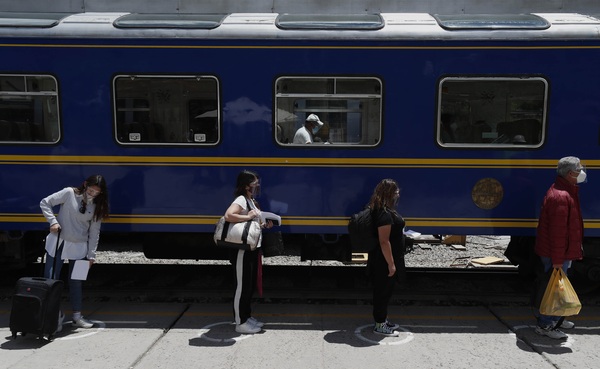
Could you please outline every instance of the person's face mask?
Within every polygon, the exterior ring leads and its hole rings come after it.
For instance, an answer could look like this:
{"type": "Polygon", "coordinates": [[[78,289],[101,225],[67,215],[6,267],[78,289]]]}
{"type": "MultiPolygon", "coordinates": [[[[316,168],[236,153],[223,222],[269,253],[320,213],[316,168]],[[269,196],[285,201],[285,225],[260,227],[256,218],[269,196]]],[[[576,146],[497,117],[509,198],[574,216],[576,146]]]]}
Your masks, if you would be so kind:
{"type": "Polygon", "coordinates": [[[579,172],[579,173],[577,177],[577,183],[582,183],[586,182],[587,176],[587,175],[583,169],[579,172]]]}
{"type": "Polygon", "coordinates": [[[587,175],[585,171],[585,168],[582,168],[579,172],[577,176],[572,176],[573,178],[577,178],[577,182],[578,184],[587,182],[587,175]]]}
{"type": "Polygon", "coordinates": [[[312,133],[315,134],[319,131],[320,127],[321,126],[316,125],[318,126],[313,127],[312,129],[312,133]]]}

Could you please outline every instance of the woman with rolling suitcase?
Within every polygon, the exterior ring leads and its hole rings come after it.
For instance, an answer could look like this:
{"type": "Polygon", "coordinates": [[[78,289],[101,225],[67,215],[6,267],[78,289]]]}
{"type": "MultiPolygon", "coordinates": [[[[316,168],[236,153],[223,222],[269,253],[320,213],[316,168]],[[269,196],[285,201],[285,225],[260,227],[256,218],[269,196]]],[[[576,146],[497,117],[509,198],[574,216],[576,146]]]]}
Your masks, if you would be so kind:
{"type": "MultiPolygon", "coordinates": [[[[88,260],[90,268],[94,262],[99,239],[101,224],[102,220],[108,218],[108,192],[106,182],[102,175],[92,175],[85,180],[80,187],[67,187],[41,200],[40,205],[42,211],[50,226],[50,232],[46,241],[46,259],[44,276],[50,279],[53,275],[59,278],[63,260],[69,260],[69,279],[70,300],[72,307],[72,325],[81,328],[91,328],[94,324],[81,316],[82,306],[82,280],[72,278],[73,267],[76,260],[88,260]],[[54,206],[61,206],[56,216],[53,211],[54,206]],[[56,270],[52,269],[56,263],[56,270]],[[57,263],[53,262],[57,259],[57,263]]],[[[58,326],[59,331],[62,325],[58,326]]]]}

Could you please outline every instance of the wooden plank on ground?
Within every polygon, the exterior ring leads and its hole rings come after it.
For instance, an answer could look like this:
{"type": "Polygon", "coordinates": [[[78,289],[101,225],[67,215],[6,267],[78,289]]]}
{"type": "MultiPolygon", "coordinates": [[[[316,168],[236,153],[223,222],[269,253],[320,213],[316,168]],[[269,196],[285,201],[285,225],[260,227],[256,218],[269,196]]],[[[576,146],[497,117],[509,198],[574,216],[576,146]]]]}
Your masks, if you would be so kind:
{"type": "Polygon", "coordinates": [[[367,263],[368,259],[368,253],[352,253],[351,263],[367,263]]]}
{"type": "Polygon", "coordinates": [[[499,257],[487,256],[488,257],[476,258],[471,260],[471,262],[478,264],[485,265],[498,264],[504,262],[504,259],[499,257]]]}

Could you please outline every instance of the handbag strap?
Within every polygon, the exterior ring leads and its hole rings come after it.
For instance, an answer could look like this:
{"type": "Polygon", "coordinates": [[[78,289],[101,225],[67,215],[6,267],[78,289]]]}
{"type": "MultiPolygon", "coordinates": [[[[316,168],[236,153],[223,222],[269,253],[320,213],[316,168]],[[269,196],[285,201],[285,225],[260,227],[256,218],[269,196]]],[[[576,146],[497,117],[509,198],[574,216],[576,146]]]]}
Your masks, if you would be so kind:
{"type": "Polygon", "coordinates": [[[256,207],[253,201],[252,202],[248,201],[248,200],[245,196],[246,204],[247,202],[248,213],[251,210],[255,210],[256,208],[256,207]]]}
{"type": "Polygon", "coordinates": [[[230,223],[224,220],[223,224],[223,228],[221,234],[221,241],[225,241],[226,235],[227,235],[230,223]]]}
{"type": "MultiPolygon", "coordinates": [[[[244,226],[244,230],[242,234],[242,242],[247,244],[247,240],[250,228],[250,221],[254,221],[252,220],[248,221],[246,221],[244,226]]],[[[221,241],[223,241],[224,242],[229,230],[230,222],[224,221],[223,224],[223,228],[221,234],[221,241]]],[[[244,197],[246,201],[247,205],[248,211],[250,211],[250,209],[256,209],[256,207],[252,205],[250,205],[250,203],[246,197],[244,197]]]]}

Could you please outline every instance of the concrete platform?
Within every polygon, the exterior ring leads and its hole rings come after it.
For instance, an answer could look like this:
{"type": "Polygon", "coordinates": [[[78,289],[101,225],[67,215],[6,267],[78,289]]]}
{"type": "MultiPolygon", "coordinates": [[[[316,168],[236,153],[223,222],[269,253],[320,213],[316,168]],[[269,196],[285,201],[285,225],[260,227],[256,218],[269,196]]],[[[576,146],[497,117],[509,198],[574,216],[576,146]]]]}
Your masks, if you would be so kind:
{"type": "Polygon", "coordinates": [[[401,325],[399,337],[383,337],[372,333],[371,307],[367,305],[331,305],[253,304],[254,315],[266,323],[263,332],[253,335],[241,335],[235,332],[231,319],[231,306],[224,304],[182,304],[86,303],[85,315],[97,324],[93,329],[73,329],[67,321],[53,342],[41,341],[30,335],[12,340],[9,328],[10,302],[2,302],[0,306],[0,368],[283,368],[287,369],[346,368],[533,368],[592,368],[600,361],[600,307],[583,308],[579,316],[573,318],[577,328],[568,331],[569,339],[561,341],[539,336],[533,331],[534,321],[529,308],[521,307],[391,306],[389,319],[401,325]]]}

